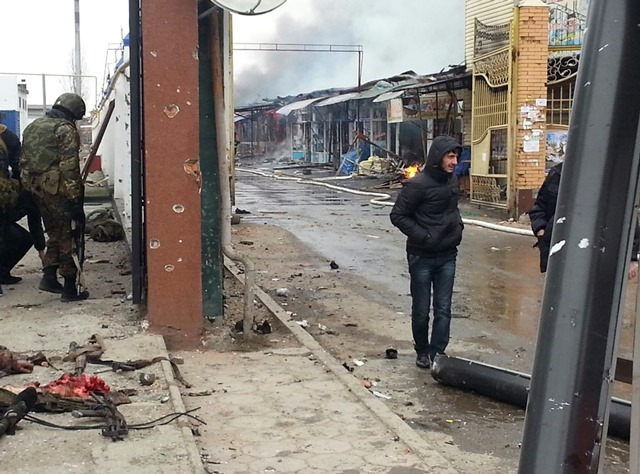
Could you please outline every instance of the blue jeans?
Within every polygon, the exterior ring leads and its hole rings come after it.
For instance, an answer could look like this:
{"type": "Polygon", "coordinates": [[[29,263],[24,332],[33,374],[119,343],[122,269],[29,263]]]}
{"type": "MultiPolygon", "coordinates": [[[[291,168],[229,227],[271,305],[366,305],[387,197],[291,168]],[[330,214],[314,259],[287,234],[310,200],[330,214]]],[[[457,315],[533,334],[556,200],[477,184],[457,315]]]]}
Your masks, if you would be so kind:
{"type": "Polygon", "coordinates": [[[411,281],[412,310],[411,310],[413,338],[416,352],[420,354],[428,354],[432,357],[437,353],[444,353],[450,339],[451,306],[456,264],[456,256],[428,258],[407,254],[411,281]],[[433,320],[431,338],[429,338],[429,326],[432,289],[433,289],[433,320]]]}

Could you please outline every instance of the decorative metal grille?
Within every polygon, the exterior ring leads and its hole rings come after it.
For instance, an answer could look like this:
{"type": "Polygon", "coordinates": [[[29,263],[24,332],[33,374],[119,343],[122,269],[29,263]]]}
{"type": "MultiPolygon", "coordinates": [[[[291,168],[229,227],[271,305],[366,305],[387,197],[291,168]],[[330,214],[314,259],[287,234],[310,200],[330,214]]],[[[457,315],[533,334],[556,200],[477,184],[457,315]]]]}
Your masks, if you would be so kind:
{"type": "Polygon", "coordinates": [[[474,143],[478,143],[483,139],[490,128],[503,126],[508,123],[508,89],[506,86],[498,88],[492,88],[483,77],[474,77],[473,123],[473,133],[472,138],[474,143]]]}
{"type": "Polygon", "coordinates": [[[576,79],[580,61],[580,54],[549,58],[548,63],[547,111],[547,124],[550,126],[564,126],[568,127],[570,121],[575,89],[576,79]]]}
{"type": "Polygon", "coordinates": [[[564,81],[576,75],[577,75],[578,69],[580,62],[580,54],[577,53],[573,55],[566,55],[555,57],[550,57],[548,61],[548,84],[564,81]]]}
{"type": "Polygon", "coordinates": [[[481,22],[476,17],[474,28],[474,50],[475,56],[480,56],[504,47],[509,45],[511,24],[507,23],[498,25],[487,25],[481,22]]]}
{"type": "Polygon", "coordinates": [[[484,204],[491,204],[502,207],[506,204],[506,184],[501,186],[498,178],[474,175],[471,176],[472,182],[472,200],[481,202],[484,204]]]}
{"type": "Polygon", "coordinates": [[[507,85],[509,80],[509,67],[510,63],[509,48],[474,62],[474,75],[481,75],[485,77],[490,86],[494,87],[498,87],[507,85]]]}

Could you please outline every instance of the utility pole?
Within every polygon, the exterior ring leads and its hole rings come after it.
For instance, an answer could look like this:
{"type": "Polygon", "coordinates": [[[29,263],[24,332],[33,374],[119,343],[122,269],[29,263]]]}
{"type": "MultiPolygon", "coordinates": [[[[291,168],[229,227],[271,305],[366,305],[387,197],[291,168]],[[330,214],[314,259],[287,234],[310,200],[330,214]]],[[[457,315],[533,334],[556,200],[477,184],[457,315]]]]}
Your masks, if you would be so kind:
{"type": "Polygon", "coordinates": [[[74,0],[75,26],[75,34],[74,69],[73,73],[74,75],[74,92],[81,96],[82,94],[82,81],[81,54],[80,31],[80,19],[79,0],[74,0]]]}

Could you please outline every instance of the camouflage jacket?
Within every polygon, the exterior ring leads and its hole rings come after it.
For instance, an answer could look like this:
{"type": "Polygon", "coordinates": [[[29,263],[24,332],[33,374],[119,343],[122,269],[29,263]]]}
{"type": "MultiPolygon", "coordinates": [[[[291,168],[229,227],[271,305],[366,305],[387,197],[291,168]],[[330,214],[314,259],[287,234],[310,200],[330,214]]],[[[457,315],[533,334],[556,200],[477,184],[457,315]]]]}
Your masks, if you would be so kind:
{"type": "Polygon", "coordinates": [[[27,126],[23,134],[22,153],[20,161],[21,169],[21,180],[25,189],[39,195],[45,193],[63,196],[68,199],[73,200],[82,197],[82,182],[79,161],[80,138],[74,123],[66,119],[62,113],[54,109],[48,112],[46,116],[39,118],[27,126]]]}

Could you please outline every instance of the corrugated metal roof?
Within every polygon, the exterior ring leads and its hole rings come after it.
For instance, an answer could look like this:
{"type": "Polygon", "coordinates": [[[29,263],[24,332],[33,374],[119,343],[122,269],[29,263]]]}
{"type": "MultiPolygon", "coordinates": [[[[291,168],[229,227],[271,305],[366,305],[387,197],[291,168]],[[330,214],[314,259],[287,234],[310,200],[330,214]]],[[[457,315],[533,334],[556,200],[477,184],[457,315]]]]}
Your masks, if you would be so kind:
{"type": "Polygon", "coordinates": [[[283,115],[287,115],[293,111],[301,109],[306,107],[320,100],[325,98],[323,96],[318,98],[308,99],[291,103],[284,106],[277,110],[276,113],[283,115]]]}
{"type": "Polygon", "coordinates": [[[320,107],[341,103],[350,100],[358,94],[357,92],[350,93],[334,96],[320,102],[315,106],[320,107]]]}
{"type": "Polygon", "coordinates": [[[372,98],[389,91],[394,87],[391,83],[382,80],[379,81],[371,88],[358,93],[353,99],[355,100],[372,98]]]}
{"type": "Polygon", "coordinates": [[[386,92],[380,95],[375,99],[372,101],[375,103],[382,102],[399,97],[400,96],[404,93],[404,90],[402,90],[398,91],[386,92]]]}

